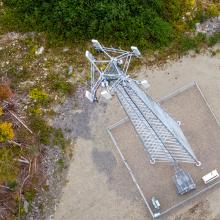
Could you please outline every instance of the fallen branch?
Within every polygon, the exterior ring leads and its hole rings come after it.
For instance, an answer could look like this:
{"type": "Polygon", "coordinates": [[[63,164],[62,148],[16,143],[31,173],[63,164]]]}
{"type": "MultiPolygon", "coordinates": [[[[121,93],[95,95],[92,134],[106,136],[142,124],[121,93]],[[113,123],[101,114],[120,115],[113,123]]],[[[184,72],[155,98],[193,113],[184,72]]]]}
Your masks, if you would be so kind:
{"type": "Polygon", "coordinates": [[[5,185],[0,185],[0,187],[11,191],[10,187],[4,186],[5,185]]]}
{"type": "Polygon", "coordinates": [[[22,163],[29,164],[29,161],[27,160],[18,159],[14,159],[14,160],[22,163]]]}
{"type": "Polygon", "coordinates": [[[23,163],[30,164],[30,161],[26,158],[22,156],[18,159],[13,159],[16,161],[23,163]]]}
{"type": "Polygon", "coordinates": [[[15,214],[14,211],[15,210],[13,210],[5,203],[1,204],[7,209],[14,215],[15,214]]]}
{"type": "Polygon", "coordinates": [[[28,174],[25,178],[21,185],[19,192],[19,211],[18,216],[19,214],[18,219],[20,220],[21,218],[21,196],[23,187],[25,183],[28,179],[30,177],[31,167],[31,160],[29,164],[28,174]]]}
{"type": "Polygon", "coordinates": [[[36,173],[37,169],[37,160],[35,156],[34,161],[34,173],[36,173]]]}
{"type": "Polygon", "coordinates": [[[29,128],[28,127],[18,116],[15,116],[17,115],[10,110],[7,110],[10,114],[20,122],[31,134],[33,134],[32,130],[29,128]]]}
{"type": "Polygon", "coordinates": [[[17,141],[10,140],[6,141],[10,144],[12,144],[16,145],[20,147],[23,146],[21,144],[16,142],[17,141]]]}

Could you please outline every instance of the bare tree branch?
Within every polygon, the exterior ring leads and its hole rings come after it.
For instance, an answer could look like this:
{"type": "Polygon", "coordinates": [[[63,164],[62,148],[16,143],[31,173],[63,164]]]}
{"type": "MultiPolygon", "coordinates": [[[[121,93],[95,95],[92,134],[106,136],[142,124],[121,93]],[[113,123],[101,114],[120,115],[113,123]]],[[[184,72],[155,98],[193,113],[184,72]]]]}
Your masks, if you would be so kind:
{"type": "Polygon", "coordinates": [[[29,128],[28,127],[15,113],[10,110],[7,110],[10,114],[20,122],[31,134],[33,134],[32,130],[29,128]]]}
{"type": "Polygon", "coordinates": [[[0,187],[11,191],[10,187],[4,186],[5,185],[0,185],[0,187]]]}
{"type": "Polygon", "coordinates": [[[21,185],[19,192],[19,211],[18,216],[19,214],[18,219],[20,220],[21,218],[21,196],[23,187],[25,183],[28,179],[30,177],[31,169],[31,160],[29,164],[28,174],[25,178],[21,185]]]}
{"type": "Polygon", "coordinates": [[[11,140],[6,141],[10,144],[12,144],[16,145],[20,147],[23,146],[21,144],[16,142],[17,141],[11,140]]]}

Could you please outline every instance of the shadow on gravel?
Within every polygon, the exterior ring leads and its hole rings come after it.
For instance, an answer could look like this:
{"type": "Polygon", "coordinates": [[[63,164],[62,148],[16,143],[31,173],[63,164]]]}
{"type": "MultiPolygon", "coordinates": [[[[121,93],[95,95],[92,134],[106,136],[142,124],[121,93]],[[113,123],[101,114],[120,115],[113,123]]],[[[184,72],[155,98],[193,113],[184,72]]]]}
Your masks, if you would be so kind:
{"type": "Polygon", "coordinates": [[[117,164],[117,162],[114,155],[111,151],[98,151],[97,148],[93,148],[92,153],[92,159],[95,165],[99,172],[103,172],[109,177],[110,177],[113,171],[117,164]]]}
{"type": "Polygon", "coordinates": [[[61,128],[62,129],[64,133],[66,138],[73,139],[80,137],[86,139],[91,139],[91,133],[89,125],[90,119],[90,117],[95,107],[95,104],[89,102],[84,96],[84,92],[85,92],[83,88],[81,88],[76,91],[75,97],[68,97],[62,105],[57,105],[54,109],[54,111],[59,114],[53,119],[53,126],[57,128],[61,128]]]}
{"type": "Polygon", "coordinates": [[[103,172],[107,177],[107,181],[109,189],[112,190],[116,191],[116,192],[120,197],[131,200],[132,201],[137,200],[135,201],[140,201],[141,198],[130,177],[127,171],[122,163],[117,163],[117,161],[112,151],[106,150],[108,151],[98,150],[97,148],[93,148],[92,153],[92,159],[95,166],[99,172],[103,172]]]}

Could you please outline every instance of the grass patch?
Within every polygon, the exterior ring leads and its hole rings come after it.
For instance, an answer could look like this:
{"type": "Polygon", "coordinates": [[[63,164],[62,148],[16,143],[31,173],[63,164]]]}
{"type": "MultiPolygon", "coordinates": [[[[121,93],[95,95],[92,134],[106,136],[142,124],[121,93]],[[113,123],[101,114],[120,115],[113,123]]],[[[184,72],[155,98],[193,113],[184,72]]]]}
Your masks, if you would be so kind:
{"type": "Polygon", "coordinates": [[[7,182],[7,186],[12,190],[14,190],[16,188],[17,184],[16,180],[12,180],[7,182]]]}
{"type": "Polygon", "coordinates": [[[32,188],[29,188],[31,189],[27,189],[24,193],[24,195],[25,199],[29,202],[32,202],[34,199],[36,195],[36,190],[32,188]]]}
{"type": "Polygon", "coordinates": [[[33,115],[29,117],[30,123],[30,127],[36,135],[38,138],[39,142],[46,145],[50,144],[50,138],[53,128],[49,126],[48,125],[44,119],[41,116],[33,115]]]}
{"type": "Polygon", "coordinates": [[[42,89],[36,88],[32,88],[34,89],[31,89],[29,93],[29,97],[34,101],[35,105],[40,106],[48,107],[52,100],[51,99],[48,93],[44,92],[42,89]]]}
{"type": "Polygon", "coordinates": [[[18,170],[16,166],[15,165],[14,157],[14,153],[12,148],[2,147],[0,149],[0,183],[3,182],[11,182],[15,181],[16,177],[18,173],[18,170]]]}
{"type": "Polygon", "coordinates": [[[24,68],[20,69],[18,66],[14,66],[14,64],[12,67],[8,69],[7,73],[6,73],[9,78],[11,79],[11,88],[15,90],[16,90],[16,89],[19,85],[20,83],[26,81],[24,80],[28,80],[31,76],[30,70],[29,72],[26,68],[24,68]]]}
{"type": "Polygon", "coordinates": [[[64,151],[68,142],[68,140],[66,140],[61,129],[56,129],[48,125],[44,118],[42,116],[38,115],[31,115],[29,121],[30,119],[30,126],[34,133],[36,134],[37,138],[41,144],[49,145],[54,145],[58,146],[64,151]]]}
{"type": "Polygon", "coordinates": [[[208,46],[211,47],[218,43],[219,41],[220,43],[220,33],[216,33],[214,34],[208,38],[208,46]]]}
{"type": "Polygon", "coordinates": [[[53,144],[58,146],[62,149],[64,150],[66,146],[67,142],[67,141],[64,136],[62,131],[59,127],[59,129],[54,129],[53,136],[54,134],[53,144]]]}
{"type": "Polygon", "coordinates": [[[59,159],[57,162],[57,163],[59,167],[60,170],[61,168],[61,170],[65,168],[65,163],[63,159],[59,159]]]}
{"type": "Polygon", "coordinates": [[[75,86],[69,82],[67,82],[67,81],[64,77],[54,73],[50,73],[50,75],[49,73],[46,79],[47,82],[49,82],[48,87],[49,85],[50,90],[57,92],[59,92],[65,95],[68,94],[72,94],[75,90],[75,86]]]}
{"type": "Polygon", "coordinates": [[[205,44],[207,43],[207,39],[205,35],[200,33],[195,36],[189,36],[183,35],[179,40],[178,45],[177,47],[180,53],[184,53],[190,50],[195,50],[200,48],[205,44]]]}

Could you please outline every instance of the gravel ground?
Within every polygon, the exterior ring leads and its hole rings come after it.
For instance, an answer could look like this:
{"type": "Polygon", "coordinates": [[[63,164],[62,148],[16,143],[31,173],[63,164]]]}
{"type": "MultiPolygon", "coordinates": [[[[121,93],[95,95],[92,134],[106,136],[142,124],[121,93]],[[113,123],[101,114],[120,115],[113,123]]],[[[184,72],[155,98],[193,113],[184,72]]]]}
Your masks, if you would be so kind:
{"type": "MultiPolygon", "coordinates": [[[[83,99],[83,93],[81,93],[81,104],[80,109],[72,106],[71,110],[64,111],[62,120],[55,122],[57,126],[64,127],[68,127],[69,132],[66,132],[69,138],[76,139],[74,158],[70,166],[67,178],[68,182],[63,189],[62,197],[56,209],[55,215],[55,219],[72,220],[72,219],[89,220],[109,220],[122,219],[135,220],[150,219],[147,211],[133,183],[121,161],[106,131],[107,127],[123,117],[124,113],[116,98],[106,104],[101,100],[93,106],[83,99]],[[76,133],[71,133],[73,128],[76,133]]],[[[191,55],[184,57],[178,61],[171,61],[166,65],[162,67],[156,67],[149,69],[144,65],[136,74],[139,79],[146,79],[150,82],[151,86],[149,93],[155,98],[162,97],[194,80],[196,80],[200,86],[219,120],[220,118],[220,104],[219,100],[220,88],[220,56],[211,57],[209,53],[198,55],[191,55]]],[[[215,192],[211,192],[195,206],[195,204],[189,204],[183,207],[175,213],[174,212],[165,219],[180,220],[190,219],[202,219],[205,215],[201,218],[201,213],[206,213],[205,219],[219,219],[220,190],[218,188],[215,192]]]]}
{"type": "MultiPolygon", "coordinates": [[[[220,146],[219,142],[220,138],[220,129],[213,116],[198,90],[195,86],[163,102],[162,105],[177,119],[181,121],[181,126],[193,150],[198,158],[202,162],[202,166],[198,167],[191,164],[179,164],[181,168],[190,173],[197,187],[194,191],[183,196],[179,196],[176,192],[176,188],[173,182],[174,170],[170,164],[159,163],[154,165],[150,165],[148,156],[144,150],[143,146],[136,133],[130,121],[127,122],[116,128],[112,129],[112,133],[118,144],[126,160],[133,172],[149,204],[151,204],[151,198],[154,196],[160,200],[161,208],[161,212],[163,212],[175,205],[189,198],[207,187],[200,178],[214,169],[220,170],[220,162],[218,156],[220,153],[220,146]],[[129,138],[125,137],[129,134],[129,138]]],[[[206,197],[203,195],[199,199],[206,197]]],[[[212,182],[213,183],[219,180],[217,180],[212,182]]]]}
{"type": "Polygon", "coordinates": [[[209,36],[210,36],[216,32],[218,32],[220,29],[220,16],[217,17],[209,19],[206,21],[202,23],[197,23],[196,26],[196,30],[197,32],[207,34],[209,36]]]}

